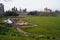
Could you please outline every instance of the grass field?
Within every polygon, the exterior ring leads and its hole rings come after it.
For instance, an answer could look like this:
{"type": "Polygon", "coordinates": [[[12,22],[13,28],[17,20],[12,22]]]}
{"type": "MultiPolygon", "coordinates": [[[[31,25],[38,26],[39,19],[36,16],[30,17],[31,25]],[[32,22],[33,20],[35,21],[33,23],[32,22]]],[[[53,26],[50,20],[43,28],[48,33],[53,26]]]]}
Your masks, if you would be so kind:
{"type": "MultiPolygon", "coordinates": [[[[35,27],[21,27],[21,29],[23,29],[25,31],[35,34],[39,34],[53,37],[55,38],[53,39],[46,38],[42,37],[44,38],[39,38],[27,36],[25,36],[17,31],[14,27],[9,27],[9,29],[7,29],[5,25],[0,24],[0,40],[60,40],[60,17],[48,17],[42,16],[44,17],[36,16],[28,16],[24,18],[22,18],[22,19],[31,23],[34,24],[39,25],[35,27]]],[[[4,18],[2,19],[0,19],[1,23],[2,22],[4,18]]]]}
{"type": "Polygon", "coordinates": [[[28,27],[30,28],[23,27],[22,29],[29,32],[39,34],[48,35],[52,36],[56,38],[60,38],[60,17],[37,17],[39,16],[35,17],[36,16],[32,17],[28,17],[23,19],[26,20],[31,23],[33,24],[37,24],[39,26],[35,27],[28,27]]]}

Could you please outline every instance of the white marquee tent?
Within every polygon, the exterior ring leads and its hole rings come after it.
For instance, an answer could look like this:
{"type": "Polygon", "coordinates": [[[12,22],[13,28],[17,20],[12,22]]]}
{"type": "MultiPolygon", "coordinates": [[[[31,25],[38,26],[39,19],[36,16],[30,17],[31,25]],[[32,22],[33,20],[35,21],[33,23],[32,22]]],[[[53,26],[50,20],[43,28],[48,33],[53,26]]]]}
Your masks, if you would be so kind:
{"type": "Polygon", "coordinates": [[[11,24],[13,23],[9,18],[3,21],[6,23],[11,24]]]}

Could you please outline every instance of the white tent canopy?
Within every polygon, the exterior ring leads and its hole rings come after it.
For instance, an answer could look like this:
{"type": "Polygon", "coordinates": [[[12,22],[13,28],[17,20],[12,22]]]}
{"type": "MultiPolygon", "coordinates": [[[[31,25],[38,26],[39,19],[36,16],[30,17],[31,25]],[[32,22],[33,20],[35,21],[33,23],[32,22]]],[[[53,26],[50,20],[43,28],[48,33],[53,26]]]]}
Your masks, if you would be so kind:
{"type": "Polygon", "coordinates": [[[13,23],[9,18],[3,21],[6,23],[11,24],[13,23]]]}

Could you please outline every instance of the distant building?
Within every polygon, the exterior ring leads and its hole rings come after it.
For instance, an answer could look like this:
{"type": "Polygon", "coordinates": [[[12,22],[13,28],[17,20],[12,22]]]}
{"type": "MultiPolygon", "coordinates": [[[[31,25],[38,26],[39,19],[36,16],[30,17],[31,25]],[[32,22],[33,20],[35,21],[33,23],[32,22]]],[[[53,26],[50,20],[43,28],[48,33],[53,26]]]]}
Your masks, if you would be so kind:
{"type": "Polygon", "coordinates": [[[4,6],[1,2],[0,4],[0,16],[3,16],[4,12],[4,6]]]}
{"type": "Polygon", "coordinates": [[[52,12],[52,10],[47,8],[44,8],[44,12],[52,12]]]}
{"type": "Polygon", "coordinates": [[[23,8],[23,12],[27,12],[27,11],[26,7],[24,10],[23,8]]]}
{"type": "Polygon", "coordinates": [[[27,15],[27,9],[25,8],[26,9],[21,9],[20,7],[19,15],[27,15]]]}
{"type": "Polygon", "coordinates": [[[27,9],[25,9],[27,8],[23,9],[20,8],[19,12],[16,7],[13,7],[12,10],[12,12],[15,12],[20,15],[27,15],[27,9]]]}
{"type": "Polygon", "coordinates": [[[12,12],[16,12],[18,14],[19,13],[16,7],[13,7],[12,10],[12,12]]]}
{"type": "Polygon", "coordinates": [[[12,12],[16,12],[16,8],[14,6],[12,9],[12,12]]]}

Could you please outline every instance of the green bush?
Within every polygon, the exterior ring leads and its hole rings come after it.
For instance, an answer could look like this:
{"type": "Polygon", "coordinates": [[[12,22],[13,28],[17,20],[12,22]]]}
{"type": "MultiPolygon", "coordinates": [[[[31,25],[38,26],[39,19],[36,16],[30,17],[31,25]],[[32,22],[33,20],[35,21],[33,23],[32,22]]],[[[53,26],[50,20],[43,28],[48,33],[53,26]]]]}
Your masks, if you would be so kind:
{"type": "Polygon", "coordinates": [[[4,16],[17,16],[19,15],[15,12],[8,11],[4,13],[4,16]]]}

